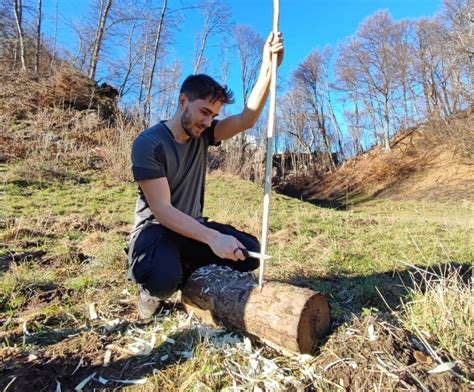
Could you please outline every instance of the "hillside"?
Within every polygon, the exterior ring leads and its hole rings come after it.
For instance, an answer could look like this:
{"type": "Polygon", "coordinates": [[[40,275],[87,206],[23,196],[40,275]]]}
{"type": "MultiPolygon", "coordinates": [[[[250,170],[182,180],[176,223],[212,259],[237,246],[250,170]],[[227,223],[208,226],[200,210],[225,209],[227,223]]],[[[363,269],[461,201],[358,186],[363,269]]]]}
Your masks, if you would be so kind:
{"type": "Polygon", "coordinates": [[[366,153],[346,161],[334,172],[327,175],[317,182],[309,184],[302,192],[303,199],[309,201],[332,201],[336,204],[344,204],[372,198],[385,198],[399,200],[452,201],[474,200],[474,125],[474,112],[472,108],[454,116],[447,121],[442,121],[427,123],[406,131],[399,132],[391,141],[392,151],[384,152],[380,146],[376,146],[366,153]]]}

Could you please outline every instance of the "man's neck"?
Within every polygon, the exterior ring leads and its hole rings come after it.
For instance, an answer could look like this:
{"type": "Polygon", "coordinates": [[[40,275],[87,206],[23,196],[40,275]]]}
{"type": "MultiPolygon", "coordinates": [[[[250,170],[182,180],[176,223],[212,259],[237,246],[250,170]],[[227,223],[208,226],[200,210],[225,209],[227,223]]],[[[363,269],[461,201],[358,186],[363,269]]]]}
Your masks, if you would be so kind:
{"type": "Polygon", "coordinates": [[[174,137],[175,140],[180,143],[184,143],[188,141],[190,138],[185,132],[182,126],[181,125],[180,118],[178,117],[178,113],[176,113],[172,118],[166,121],[165,120],[165,125],[169,128],[174,137]]]}

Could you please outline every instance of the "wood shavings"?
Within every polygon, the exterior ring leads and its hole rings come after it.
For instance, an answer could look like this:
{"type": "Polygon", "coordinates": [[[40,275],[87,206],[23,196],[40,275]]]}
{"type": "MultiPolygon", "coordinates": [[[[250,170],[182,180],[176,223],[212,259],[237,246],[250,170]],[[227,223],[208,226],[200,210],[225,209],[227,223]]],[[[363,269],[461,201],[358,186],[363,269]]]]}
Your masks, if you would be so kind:
{"type": "Polygon", "coordinates": [[[98,317],[95,307],[95,303],[93,302],[94,303],[90,303],[88,307],[89,313],[89,319],[92,320],[96,320],[98,317]]]}
{"type": "Polygon", "coordinates": [[[139,338],[135,338],[136,342],[128,345],[129,350],[131,350],[135,355],[144,356],[149,355],[153,349],[155,345],[156,341],[156,335],[152,333],[152,336],[149,342],[139,338]]]}
{"type": "Polygon", "coordinates": [[[8,389],[13,383],[17,378],[16,375],[7,385],[4,389],[3,392],[6,392],[8,389]]]}
{"type": "Polygon", "coordinates": [[[95,377],[96,373],[95,371],[94,373],[93,373],[84,379],[75,387],[75,391],[82,391],[83,388],[95,377]]]}
{"type": "Polygon", "coordinates": [[[110,364],[112,353],[113,352],[109,349],[107,349],[104,355],[103,366],[108,367],[110,364]]]}
{"type": "Polygon", "coordinates": [[[168,337],[169,336],[163,335],[162,336],[162,341],[165,342],[169,343],[173,345],[177,342],[173,339],[168,337]]]}
{"type": "Polygon", "coordinates": [[[27,358],[28,363],[29,362],[32,362],[38,359],[38,356],[34,354],[29,354],[27,358]]]}
{"type": "Polygon", "coordinates": [[[107,332],[111,332],[124,323],[125,321],[117,318],[109,321],[106,321],[104,328],[107,332]]]}
{"type": "Polygon", "coordinates": [[[110,381],[116,382],[117,383],[133,385],[142,385],[146,383],[147,382],[147,378],[144,378],[140,379],[134,379],[136,380],[130,379],[121,380],[111,379],[110,381]]]}
{"type": "Polygon", "coordinates": [[[377,338],[375,334],[375,329],[373,324],[370,324],[368,327],[367,332],[369,342],[370,341],[375,341],[377,338]]]}
{"type": "Polygon", "coordinates": [[[22,325],[22,329],[23,333],[25,336],[29,336],[31,335],[27,329],[26,322],[25,320],[22,325]]]}
{"type": "Polygon", "coordinates": [[[76,367],[72,373],[71,372],[71,376],[72,374],[73,376],[82,365],[83,363],[83,359],[82,356],[78,363],[76,367]]]}
{"type": "Polygon", "coordinates": [[[452,369],[456,366],[456,362],[454,361],[450,362],[446,362],[442,363],[434,368],[428,371],[429,374],[433,374],[442,373],[448,371],[452,369]]]}

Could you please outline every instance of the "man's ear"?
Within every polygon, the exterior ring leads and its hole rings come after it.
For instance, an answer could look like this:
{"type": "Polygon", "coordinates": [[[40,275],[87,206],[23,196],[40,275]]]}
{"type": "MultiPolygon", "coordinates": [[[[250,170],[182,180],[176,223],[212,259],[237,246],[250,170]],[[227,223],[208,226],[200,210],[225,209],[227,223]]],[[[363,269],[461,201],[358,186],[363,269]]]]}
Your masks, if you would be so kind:
{"type": "Polygon", "coordinates": [[[184,104],[188,101],[189,101],[188,97],[184,94],[186,93],[181,93],[179,96],[178,103],[179,101],[179,110],[182,110],[184,106],[184,104]]]}

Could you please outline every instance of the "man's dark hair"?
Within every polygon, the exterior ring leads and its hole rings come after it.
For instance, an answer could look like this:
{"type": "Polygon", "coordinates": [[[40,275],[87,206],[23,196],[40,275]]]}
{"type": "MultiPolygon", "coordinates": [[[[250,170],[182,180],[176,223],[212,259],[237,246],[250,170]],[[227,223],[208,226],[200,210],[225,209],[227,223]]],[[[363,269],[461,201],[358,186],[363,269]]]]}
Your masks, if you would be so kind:
{"type": "Polygon", "coordinates": [[[219,101],[223,104],[229,104],[234,103],[234,93],[226,86],[221,85],[208,75],[203,74],[189,75],[183,83],[180,90],[180,94],[184,93],[191,102],[197,99],[205,99],[209,97],[211,102],[219,101]]]}

